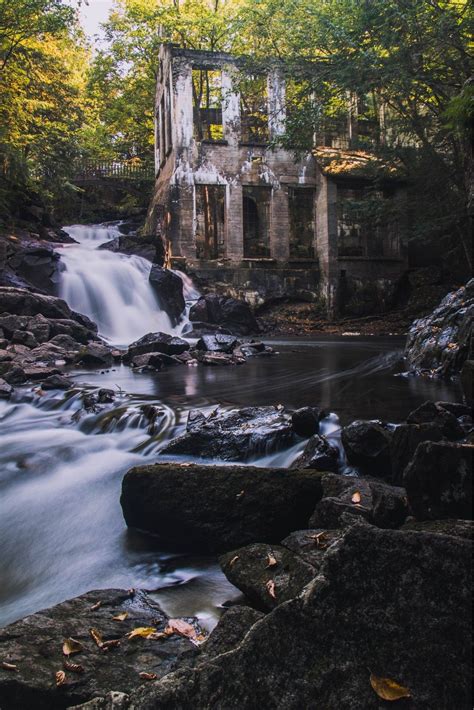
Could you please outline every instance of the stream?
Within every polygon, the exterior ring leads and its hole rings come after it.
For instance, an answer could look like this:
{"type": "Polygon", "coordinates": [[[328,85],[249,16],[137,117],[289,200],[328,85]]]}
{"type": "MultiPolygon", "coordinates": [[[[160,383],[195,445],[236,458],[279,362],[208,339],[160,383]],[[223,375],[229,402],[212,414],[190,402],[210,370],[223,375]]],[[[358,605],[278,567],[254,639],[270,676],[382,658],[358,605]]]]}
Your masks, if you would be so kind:
{"type": "MultiPolygon", "coordinates": [[[[239,593],[224,577],[214,557],[182,554],[162,547],[156,539],[126,529],[119,501],[122,476],[133,465],[158,460],[161,446],[184,429],[188,410],[276,404],[292,408],[316,404],[330,413],[323,422],[323,432],[337,443],[340,427],[356,419],[383,419],[397,424],[426,399],[456,401],[460,395],[456,384],[405,377],[402,356],[404,338],[320,336],[285,340],[265,338],[279,354],[271,358],[255,358],[238,367],[173,367],[158,373],[137,373],[122,365],[106,370],[75,369],[70,372],[77,387],[67,393],[55,391],[43,393],[32,387],[18,388],[13,400],[0,402],[0,626],[88,590],[113,587],[148,589],[169,615],[196,615],[209,630],[217,622],[223,603],[238,597],[239,593]],[[98,413],[81,413],[80,388],[107,387],[116,391],[116,400],[98,413]],[[153,403],[162,413],[157,430],[151,433],[142,405],[153,403]]],[[[147,279],[151,264],[145,259],[96,248],[118,234],[116,226],[90,225],[65,228],[79,243],[63,247],[60,293],[70,306],[98,322],[100,334],[114,345],[125,345],[151,331],[185,334],[187,317],[173,330],[167,315],[161,310],[147,279]]],[[[305,445],[303,441],[291,449],[251,462],[257,465],[289,466],[305,445]]],[[[189,302],[198,296],[187,278],[185,293],[189,302]]]]}

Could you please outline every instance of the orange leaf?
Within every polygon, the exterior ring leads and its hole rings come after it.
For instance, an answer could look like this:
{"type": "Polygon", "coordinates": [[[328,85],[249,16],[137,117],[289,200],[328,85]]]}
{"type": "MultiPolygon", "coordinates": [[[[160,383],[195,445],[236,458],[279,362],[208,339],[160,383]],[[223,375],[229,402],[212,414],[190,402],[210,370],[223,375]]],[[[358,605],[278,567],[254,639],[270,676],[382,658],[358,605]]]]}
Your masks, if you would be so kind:
{"type": "Polygon", "coordinates": [[[269,580],[266,584],[266,588],[269,594],[272,598],[276,599],[275,584],[274,580],[269,580]]]}
{"type": "Polygon", "coordinates": [[[371,673],[370,678],[370,682],[373,689],[381,699],[389,701],[396,701],[403,698],[411,698],[411,693],[407,688],[388,678],[379,677],[371,673]]]}
{"type": "Polygon", "coordinates": [[[147,680],[149,681],[157,679],[157,674],[155,673],[140,672],[139,675],[143,680],[147,680]]]}
{"type": "Polygon", "coordinates": [[[112,617],[113,620],[121,622],[127,619],[128,615],[128,613],[126,612],[124,612],[112,617]]]}
{"type": "Polygon", "coordinates": [[[276,559],[273,554],[269,553],[267,556],[267,567],[273,567],[277,565],[278,563],[276,559]]]}
{"type": "Polygon", "coordinates": [[[62,650],[64,655],[69,656],[81,652],[83,649],[83,645],[78,641],[72,638],[68,638],[63,642],[62,650]]]}
{"type": "Polygon", "coordinates": [[[1,661],[0,667],[5,670],[16,672],[19,672],[18,667],[14,664],[9,663],[5,661],[3,661],[2,663],[1,661]]]}
{"type": "Polygon", "coordinates": [[[55,674],[55,678],[56,686],[58,687],[64,684],[66,680],[66,676],[65,672],[61,670],[62,671],[57,671],[55,674]]]}
{"type": "Polygon", "coordinates": [[[351,500],[353,504],[360,504],[361,502],[361,495],[359,491],[355,491],[353,495],[352,496],[351,500]]]}

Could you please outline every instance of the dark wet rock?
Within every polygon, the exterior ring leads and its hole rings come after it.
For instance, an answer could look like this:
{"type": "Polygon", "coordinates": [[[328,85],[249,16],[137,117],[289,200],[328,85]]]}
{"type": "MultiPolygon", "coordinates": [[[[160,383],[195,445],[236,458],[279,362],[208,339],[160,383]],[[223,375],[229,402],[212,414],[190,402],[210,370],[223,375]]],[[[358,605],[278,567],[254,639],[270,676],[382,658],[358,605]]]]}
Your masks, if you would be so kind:
{"type": "Polygon", "coordinates": [[[5,287],[0,287],[0,313],[5,313],[23,316],[32,316],[40,314],[48,318],[71,318],[72,312],[66,302],[61,299],[51,296],[31,292],[24,289],[5,287]]]}
{"type": "Polygon", "coordinates": [[[48,342],[62,349],[69,351],[76,351],[78,352],[82,350],[84,346],[84,344],[77,341],[69,335],[65,334],[59,334],[52,337],[48,342]]]}
{"type": "Polygon", "coordinates": [[[453,402],[439,401],[435,403],[437,407],[440,407],[445,410],[449,412],[458,418],[465,416],[471,416],[473,412],[472,406],[458,402],[453,402]]]}
{"type": "Polygon", "coordinates": [[[45,378],[42,383],[41,386],[43,390],[52,390],[56,389],[65,390],[70,389],[73,385],[73,381],[69,378],[63,375],[59,374],[52,374],[45,378]]]}
{"type": "Polygon", "coordinates": [[[409,531],[417,531],[435,533],[457,537],[465,538],[471,540],[474,538],[474,521],[470,520],[465,520],[453,519],[418,521],[411,519],[404,524],[401,529],[409,531]]]}
{"type": "Polygon", "coordinates": [[[24,367],[24,371],[27,381],[37,382],[45,380],[53,376],[61,374],[58,369],[54,367],[43,366],[37,365],[28,365],[24,367]]]}
{"type": "Polygon", "coordinates": [[[293,710],[320,708],[331,710],[379,710],[384,704],[371,688],[370,673],[396,681],[409,689],[412,697],[407,706],[416,710],[471,710],[470,567],[471,545],[467,540],[435,534],[381,530],[368,526],[354,525],[328,553],[319,574],[301,596],[279,606],[253,626],[236,649],[189,669],[177,670],[152,687],[145,687],[131,694],[134,710],[155,710],[159,708],[210,708],[252,710],[259,707],[293,710]]]}
{"type": "Polygon", "coordinates": [[[38,342],[36,340],[34,336],[31,332],[27,331],[15,330],[12,336],[12,343],[22,344],[32,349],[38,346],[38,342]]]}
{"type": "Polygon", "coordinates": [[[328,473],[323,475],[322,479],[323,495],[322,500],[318,503],[310,520],[310,526],[317,528],[334,529],[347,526],[354,522],[353,517],[362,517],[370,523],[383,528],[396,528],[403,524],[409,512],[406,492],[404,488],[392,486],[381,481],[356,478],[328,473]]]}
{"type": "Polygon", "coordinates": [[[306,563],[314,568],[315,572],[315,576],[319,569],[330,546],[341,538],[344,533],[341,529],[330,530],[318,528],[304,530],[294,531],[281,542],[281,545],[301,557],[306,563]]]}
{"type": "Polygon", "coordinates": [[[115,401],[115,393],[113,390],[105,388],[100,388],[97,394],[98,401],[100,404],[104,404],[111,403],[115,401]]]}
{"type": "Polygon", "coordinates": [[[414,322],[409,331],[405,353],[406,360],[409,368],[416,371],[429,371],[430,374],[440,376],[450,376],[460,372],[469,356],[470,341],[472,334],[472,324],[474,313],[474,279],[471,279],[466,285],[458,290],[447,295],[430,315],[414,322]]]}
{"type": "Polygon", "coordinates": [[[199,427],[195,426],[184,434],[172,440],[161,450],[162,454],[197,456],[201,458],[214,458],[226,461],[247,461],[259,455],[267,454],[290,446],[295,441],[290,418],[281,407],[249,407],[243,409],[224,412],[215,411],[200,423],[199,427]]]}
{"type": "Polygon", "coordinates": [[[293,428],[296,434],[304,438],[308,438],[318,433],[319,431],[319,423],[326,413],[318,407],[303,407],[293,412],[292,417],[292,422],[293,428]]]}
{"type": "Polygon", "coordinates": [[[13,393],[13,388],[7,381],[2,378],[0,378],[0,400],[10,399],[10,398],[13,393]]]}
{"type": "Polygon", "coordinates": [[[40,314],[29,318],[27,326],[28,331],[32,333],[36,340],[40,344],[46,342],[50,339],[51,331],[50,323],[47,318],[40,314]]]}
{"type": "Polygon", "coordinates": [[[472,519],[472,462],[474,446],[441,442],[437,443],[426,442],[419,445],[412,460],[405,470],[403,478],[410,506],[416,518],[420,520],[432,520],[448,518],[472,519]]]}
{"type": "Polygon", "coordinates": [[[292,463],[291,468],[304,468],[313,469],[319,471],[328,471],[337,473],[339,468],[339,451],[336,447],[331,445],[325,437],[317,435],[313,435],[308,441],[301,455],[292,463]]]}
{"type": "Polygon", "coordinates": [[[215,352],[232,354],[235,348],[239,345],[239,341],[233,335],[214,334],[216,335],[203,335],[198,341],[196,345],[196,349],[208,352],[215,352]]]}
{"type": "Polygon", "coordinates": [[[390,451],[390,444],[392,433],[383,422],[375,421],[361,421],[356,421],[342,429],[341,438],[346,454],[349,463],[360,468],[362,472],[376,476],[389,479],[391,474],[390,451]]]}
{"type": "Polygon", "coordinates": [[[202,364],[208,366],[218,366],[237,365],[245,363],[245,357],[234,354],[229,354],[221,352],[204,352],[197,350],[192,352],[195,356],[197,361],[202,364]]]}
{"type": "Polygon", "coordinates": [[[151,269],[149,277],[149,281],[155,292],[161,307],[168,315],[171,321],[173,326],[177,325],[181,319],[186,307],[183,291],[183,283],[180,277],[170,269],[166,269],[158,265],[154,265],[151,269]]]}
{"type": "Polygon", "coordinates": [[[161,238],[149,236],[126,235],[124,234],[114,239],[99,246],[98,248],[114,252],[119,252],[130,255],[135,255],[147,259],[147,260],[161,265],[163,262],[164,252],[161,238]]]}
{"type": "Polygon", "coordinates": [[[160,371],[164,366],[164,364],[160,353],[148,353],[144,354],[135,356],[131,359],[130,364],[132,368],[151,370],[160,371]]]}
{"type": "Polygon", "coordinates": [[[207,323],[214,324],[226,327],[232,332],[246,335],[259,332],[259,328],[256,320],[249,306],[246,302],[224,296],[219,296],[215,294],[209,294],[200,297],[190,310],[190,318],[191,322],[207,323]]]}
{"type": "Polygon", "coordinates": [[[7,346],[9,341],[6,338],[0,337],[0,350],[2,350],[6,349],[7,346]]]}
{"type": "Polygon", "coordinates": [[[0,366],[0,373],[3,379],[10,385],[19,385],[23,384],[27,381],[27,377],[23,368],[13,363],[4,363],[9,366],[4,371],[2,366],[0,366]]]}
{"type": "Polygon", "coordinates": [[[38,242],[34,243],[23,246],[14,252],[8,260],[8,266],[14,272],[17,277],[36,288],[46,293],[54,293],[59,278],[58,271],[58,264],[60,256],[50,245],[38,242]]]}
{"type": "Polygon", "coordinates": [[[78,354],[76,350],[72,351],[65,350],[50,342],[47,342],[30,351],[23,356],[23,362],[26,363],[51,366],[57,363],[66,364],[74,363],[78,358],[78,354]]]}
{"type": "Polygon", "coordinates": [[[15,355],[11,352],[5,349],[1,349],[0,352],[0,363],[3,362],[9,362],[13,360],[15,355]]]}
{"type": "Polygon", "coordinates": [[[125,359],[130,360],[136,356],[151,353],[162,353],[168,355],[177,355],[185,351],[189,350],[189,343],[183,339],[176,336],[172,336],[161,332],[147,334],[130,345],[125,359]]]}
{"type": "Polygon", "coordinates": [[[229,329],[219,325],[210,323],[193,322],[191,323],[192,329],[189,334],[193,337],[200,337],[203,335],[209,335],[220,334],[231,335],[231,331],[229,329]]]}
{"type": "Polygon", "coordinates": [[[113,360],[112,355],[109,347],[98,343],[91,343],[82,348],[79,354],[79,362],[87,366],[111,367],[113,360]]]}
{"type": "Polygon", "coordinates": [[[89,329],[83,324],[71,319],[54,319],[50,320],[51,339],[58,335],[68,335],[74,340],[85,345],[86,344],[91,341],[99,341],[94,331],[89,329]]]}
{"type": "Polygon", "coordinates": [[[470,359],[464,363],[461,372],[461,382],[465,399],[468,404],[473,404],[474,382],[474,360],[470,359]]]}
{"type": "Polygon", "coordinates": [[[212,658],[233,649],[239,645],[250,628],[264,617],[263,613],[250,607],[237,605],[231,607],[225,611],[219,622],[205,643],[201,648],[201,658],[212,658]]]}
{"type": "Polygon", "coordinates": [[[315,472],[229,466],[210,466],[167,464],[158,464],[130,469],[123,480],[121,502],[126,525],[157,534],[164,540],[179,547],[224,551],[255,542],[277,543],[293,530],[305,527],[321,494],[320,475],[315,472]]]}
{"type": "Polygon", "coordinates": [[[230,582],[240,590],[254,606],[262,610],[267,611],[286,601],[298,595],[302,590],[316,575],[316,570],[295,553],[279,545],[272,546],[261,543],[256,543],[232,551],[220,557],[219,562],[224,573],[230,582]]]}
{"type": "Polygon", "coordinates": [[[403,485],[403,473],[406,467],[413,457],[419,444],[426,441],[431,441],[435,442],[440,441],[444,438],[443,428],[438,424],[434,423],[424,423],[420,424],[402,424],[395,429],[392,436],[390,444],[390,451],[392,466],[392,482],[397,485],[403,485]]]}
{"type": "Polygon", "coordinates": [[[463,430],[454,413],[450,412],[439,403],[427,401],[421,405],[407,416],[407,424],[417,424],[432,423],[436,424],[442,429],[444,436],[453,440],[462,438],[464,434],[463,430]]]}
{"type": "Polygon", "coordinates": [[[0,658],[17,666],[17,672],[0,670],[0,693],[2,710],[16,710],[30,708],[37,710],[62,710],[113,690],[127,693],[145,683],[138,675],[142,672],[155,673],[160,678],[175,668],[192,662],[196,653],[194,646],[188,639],[175,635],[162,639],[129,639],[125,636],[136,627],[155,627],[159,633],[167,626],[168,618],[157,605],[142,591],[131,596],[127,591],[110,589],[90,592],[14,623],[0,631],[0,658]],[[55,673],[64,669],[63,641],[71,637],[83,644],[83,650],[69,659],[84,668],[84,673],[75,673],[65,669],[66,682],[58,688],[55,683],[55,673]],[[97,628],[104,641],[119,639],[121,644],[105,652],[98,647],[90,635],[90,628],[97,628]],[[121,622],[112,618],[127,611],[128,617],[121,622]],[[101,606],[94,609],[99,601],[101,606]]]}

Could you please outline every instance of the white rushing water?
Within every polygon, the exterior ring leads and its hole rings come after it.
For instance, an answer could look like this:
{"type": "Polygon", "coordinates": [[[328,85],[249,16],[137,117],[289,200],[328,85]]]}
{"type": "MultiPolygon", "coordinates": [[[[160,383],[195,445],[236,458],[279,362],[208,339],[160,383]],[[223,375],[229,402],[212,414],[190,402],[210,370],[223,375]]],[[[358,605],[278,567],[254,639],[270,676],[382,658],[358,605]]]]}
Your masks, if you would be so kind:
{"type": "MultiPolygon", "coordinates": [[[[181,323],[174,329],[168,316],[160,307],[156,296],[148,280],[152,264],[142,257],[126,255],[97,248],[102,244],[120,235],[117,225],[101,226],[71,225],[64,230],[79,243],[66,246],[60,255],[63,266],[60,285],[60,295],[72,309],[86,315],[98,324],[100,335],[112,344],[124,346],[150,332],[163,332],[171,334],[181,334],[186,328],[188,321],[185,313],[181,323]]],[[[179,274],[183,279],[185,300],[194,300],[198,295],[189,278],[179,274]]]]}

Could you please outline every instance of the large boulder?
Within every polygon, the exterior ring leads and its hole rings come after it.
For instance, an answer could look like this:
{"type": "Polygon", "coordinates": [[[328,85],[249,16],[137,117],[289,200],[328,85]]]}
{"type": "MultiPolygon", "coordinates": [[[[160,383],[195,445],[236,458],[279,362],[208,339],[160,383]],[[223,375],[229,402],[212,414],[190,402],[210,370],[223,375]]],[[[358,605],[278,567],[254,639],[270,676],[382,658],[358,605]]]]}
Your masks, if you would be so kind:
{"type": "MultiPolygon", "coordinates": [[[[111,691],[130,692],[148,681],[139,675],[143,673],[154,674],[160,678],[175,668],[192,662],[196,653],[195,647],[190,640],[177,634],[164,635],[169,619],[155,602],[143,592],[105,589],[89,592],[13,623],[0,631],[0,685],[1,710],[17,710],[31,708],[35,710],[62,710],[111,691]],[[140,627],[157,629],[157,638],[127,638],[129,633],[140,627]],[[63,653],[63,643],[72,638],[80,652],[68,656],[63,653]],[[61,671],[66,675],[60,684],[55,678],[61,671]],[[97,642],[92,638],[91,629],[97,632],[97,642]],[[117,641],[108,647],[106,642],[117,641]]],[[[196,627],[196,636],[201,631],[196,627]]]]}
{"type": "Polygon", "coordinates": [[[408,367],[412,370],[418,371],[428,371],[431,375],[444,376],[450,376],[460,372],[469,355],[472,324],[474,313],[474,279],[471,279],[466,285],[455,292],[449,293],[432,313],[426,317],[415,321],[411,327],[408,336],[405,353],[408,367]]]}
{"type": "Polygon", "coordinates": [[[163,243],[161,239],[154,236],[139,236],[132,234],[123,234],[101,245],[100,244],[99,249],[123,253],[129,255],[135,255],[146,259],[154,263],[161,265],[163,264],[164,254],[163,243]]]}
{"type": "Polygon", "coordinates": [[[330,444],[328,440],[324,437],[316,434],[309,439],[301,455],[292,463],[291,468],[308,468],[320,471],[329,471],[337,473],[339,468],[339,451],[337,447],[330,444]]]}
{"type": "Polygon", "coordinates": [[[292,422],[295,433],[304,438],[308,438],[311,437],[319,432],[319,422],[326,414],[323,410],[318,407],[311,407],[307,406],[294,411],[292,415],[292,422]]]}
{"type": "Polygon", "coordinates": [[[161,450],[162,454],[191,456],[228,461],[246,461],[291,446],[295,438],[290,418],[281,407],[251,407],[223,412],[213,412],[207,417],[201,417],[188,422],[186,433],[172,440],[161,450]]]}
{"type": "Polygon", "coordinates": [[[183,283],[179,275],[156,264],[152,266],[149,277],[149,281],[158,299],[161,308],[168,314],[173,326],[176,326],[181,319],[186,307],[183,291],[183,283]]]}
{"type": "Polygon", "coordinates": [[[53,294],[56,290],[59,279],[58,264],[60,256],[50,245],[39,242],[34,242],[23,246],[14,252],[8,260],[8,265],[16,275],[18,277],[43,292],[53,294]]]}
{"type": "Polygon", "coordinates": [[[239,342],[235,336],[223,334],[204,334],[198,341],[195,348],[206,352],[232,353],[239,344],[239,342]]]}
{"type": "Polygon", "coordinates": [[[341,434],[341,438],[346,454],[349,463],[360,468],[362,472],[375,476],[389,479],[391,474],[390,445],[392,433],[385,423],[377,421],[367,421],[359,420],[343,428],[341,434]]]}
{"type": "Polygon", "coordinates": [[[414,457],[405,470],[403,478],[410,506],[416,518],[422,520],[431,519],[455,518],[468,519],[472,518],[472,482],[473,446],[443,442],[423,442],[417,447],[414,457]]]}
{"type": "Polygon", "coordinates": [[[47,318],[71,318],[73,313],[65,301],[57,297],[30,292],[25,289],[6,287],[0,287],[0,313],[6,313],[23,316],[32,316],[41,314],[47,318]]]}
{"type": "Polygon", "coordinates": [[[303,588],[307,584],[316,576],[316,569],[310,565],[297,554],[280,545],[271,546],[261,543],[256,543],[225,554],[219,560],[221,567],[228,580],[242,592],[253,605],[262,610],[270,610],[282,603],[297,596],[303,588]]]}
{"type": "Polygon", "coordinates": [[[393,433],[390,444],[390,452],[392,468],[392,482],[397,485],[403,485],[403,473],[406,467],[413,457],[419,444],[426,441],[432,441],[436,442],[444,439],[443,427],[438,424],[432,423],[410,424],[405,423],[396,427],[393,433]]]}
{"type": "Polygon", "coordinates": [[[277,543],[292,531],[306,527],[309,519],[321,495],[320,474],[312,471],[295,471],[251,467],[157,464],[132,468],[123,478],[121,502],[126,525],[156,534],[167,542],[180,547],[224,551],[255,542],[277,543]]]}
{"type": "Polygon", "coordinates": [[[377,679],[387,679],[405,687],[411,699],[390,703],[416,710],[471,710],[471,629],[470,568],[471,546],[469,541],[439,534],[379,530],[370,526],[354,525],[328,552],[318,575],[301,596],[279,606],[254,624],[236,648],[209,661],[170,674],[152,687],[145,687],[131,694],[132,707],[136,710],[193,707],[250,710],[259,707],[299,710],[303,708],[323,708],[327,710],[377,710],[387,705],[374,690],[370,678],[377,686],[377,679]]]}
{"type": "MultiPolygon", "coordinates": [[[[449,411],[450,403],[435,402],[427,401],[421,405],[407,416],[407,424],[417,424],[432,423],[438,425],[442,430],[445,437],[455,440],[463,438],[464,432],[455,414],[451,411],[449,411]]],[[[465,413],[463,405],[461,405],[463,413],[465,413]]]]}
{"type": "Polygon", "coordinates": [[[245,302],[229,297],[212,294],[208,294],[200,297],[190,310],[190,321],[193,322],[213,324],[226,327],[232,332],[238,333],[244,335],[259,332],[259,327],[249,305],[245,302]]]}
{"type": "Polygon", "coordinates": [[[382,481],[374,479],[363,479],[326,473],[321,478],[323,493],[322,498],[318,503],[313,514],[310,519],[310,526],[319,528],[330,529],[342,528],[353,523],[355,518],[363,518],[368,522],[382,528],[396,528],[403,524],[409,513],[406,492],[404,488],[392,486],[382,481]]]}
{"type": "Polygon", "coordinates": [[[160,332],[155,333],[149,333],[144,336],[130,345],[124,360],[129,361],[137,356],[150,353],[162,353],[169,356],[178,355],[190,349],[190,346],[187,341],[179,337],[160,332]]]}

